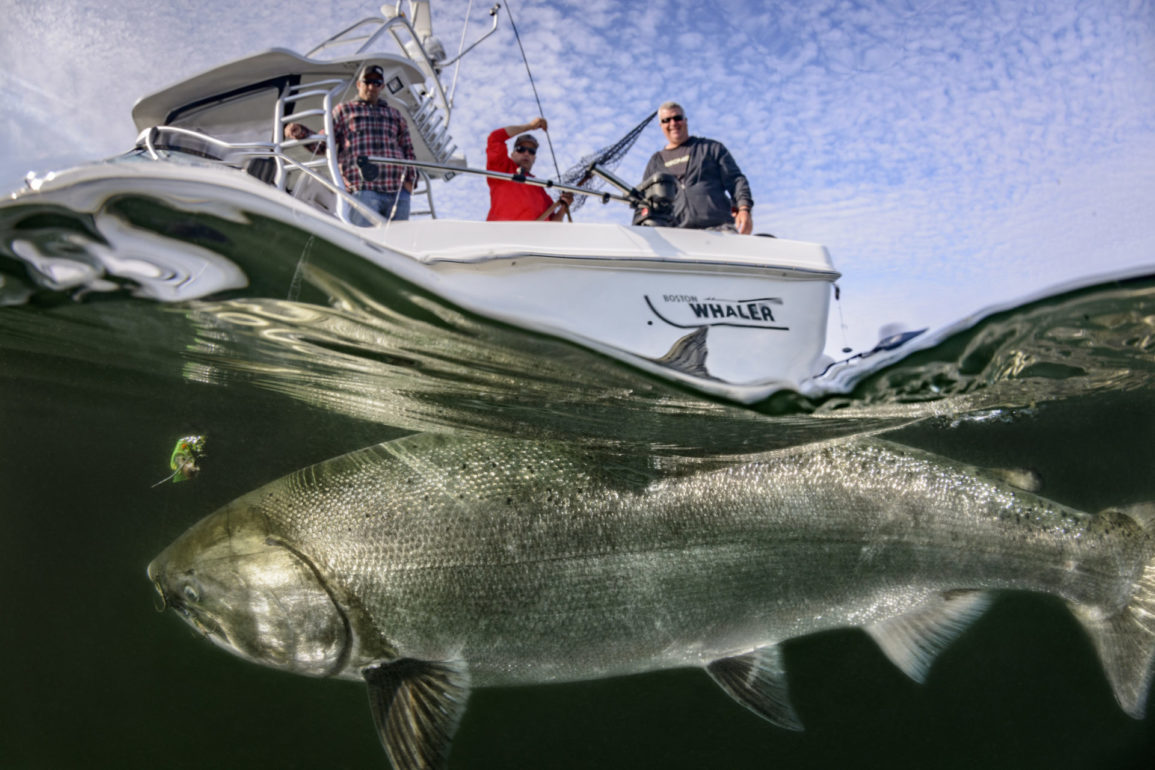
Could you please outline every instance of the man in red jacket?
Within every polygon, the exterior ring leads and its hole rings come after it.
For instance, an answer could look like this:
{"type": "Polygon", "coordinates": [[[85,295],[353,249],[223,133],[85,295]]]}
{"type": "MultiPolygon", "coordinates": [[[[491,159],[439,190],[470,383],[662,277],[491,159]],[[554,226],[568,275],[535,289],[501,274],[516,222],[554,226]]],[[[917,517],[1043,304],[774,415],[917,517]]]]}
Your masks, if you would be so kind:
{"type": "MultiPolygon", "coordinates": [[[[573,198],[571,193],[563,193],[560,197],[556,209],[554,202],[542,187],[534,185],[489,178],[491,207],[486,220],[537,220],[562,221],[573,198]]],[[[547,130],[547,121],[541,116],[526,124],[509,126],[495,130],[489,135],[487,145],[487,170],[512,174],[519,173],[529,176],[535,161],[539,144],[536,138],[526,132],[538,129],[547,130]],[[507,155],[506,141],[516,135],[513,151],[507,155]]]]}

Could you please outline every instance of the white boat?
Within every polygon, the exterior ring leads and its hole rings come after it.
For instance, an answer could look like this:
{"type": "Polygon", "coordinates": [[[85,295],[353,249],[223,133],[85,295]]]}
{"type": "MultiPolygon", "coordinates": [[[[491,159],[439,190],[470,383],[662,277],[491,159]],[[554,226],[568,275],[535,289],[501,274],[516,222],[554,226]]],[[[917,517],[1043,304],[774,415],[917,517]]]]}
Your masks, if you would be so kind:
{"type": "MultiPolygon", "coordinates": [[[[471,172],[448,132],[453,101],[442,80],[447,68],[474,46],[449,61],[430,29],[428,2],[412,2],[404,15],[398,6],[357,23],[303,55],[279,48],[226,64],[182,81],[138,101],[132,113],[140,137],[134,150],[113,160],[28,178],[25,187],[0,205],[63,202],[91,213],[104,239],[115,244],[118,225],[103,209],[113,196],[164,193],[169,204],[191,211],[230,206],[293,224],[479,315],[570,340],[659,375],[727,399],[753,403],[780,389],[796,389],[822,367],[831,285],[839,277],[824,246],[775,238],[641,225],[462,221],[437,217],[430,181],[471,172]],[[372,227],[350,224],[349,212],[359,205],[343,191],[334,153],[318,152],[315,141],[283,139],[284,125],[295,121],[330,135],[332,107],[355,94],[355,76],[366,63],[379,64],[386,72],[383,96],[406,116],[419,165],[411,220],[389,222],[371,213],[372,227]]],[[[163,249],[138,249],[130,260],[108,248],[95,266],[90,257],[79,270],[28,241],[0,245],[26,264],[32,282],[55,289],[81,281],[98,290],[103,276],[136,283],[139,293],[165,302],[195,299],[245,286],[245,274],[218,254],[204,253],[209,269],[163,249]]],[[[644,197],[626,186],[619,194],[599,194],[645,206],[644,197]]]]}

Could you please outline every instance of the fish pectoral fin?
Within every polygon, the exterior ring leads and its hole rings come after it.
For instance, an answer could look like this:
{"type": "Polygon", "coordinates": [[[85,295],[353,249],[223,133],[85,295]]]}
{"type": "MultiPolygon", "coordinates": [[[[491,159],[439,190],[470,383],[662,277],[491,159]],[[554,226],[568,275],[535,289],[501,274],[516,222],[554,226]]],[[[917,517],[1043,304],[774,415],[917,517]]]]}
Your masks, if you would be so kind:
{"type": "Polygon", "coordinates": [[[903,615],[866,626],[864,630],[873,638],[887,657],[912,680],[923,683],[934,659],[986,610],[990,603],[990,595],[979,591],[956,591],[938,595],[930,601],[903,615]]]}
{"type": "Polygon", "coordinates": [[[781,727],[793,730],[802,730],[803,726],[789,699],[787,679],[780,648],[774,644],[742,655],[715,660],[705,668],[715,682],[733,698],[748,709],[763,718],[781,727]]]}
{"type": "Polygon", "coordinates": [[[465,664],[453,662],[435,662],[404,659],[364,669],[363,675],[367,683],[372,716],[380,739],[394,768],[401,770],[429,770],[447,767],[451,742],[465,710],[470,688],[470,679],[465,664]]]}

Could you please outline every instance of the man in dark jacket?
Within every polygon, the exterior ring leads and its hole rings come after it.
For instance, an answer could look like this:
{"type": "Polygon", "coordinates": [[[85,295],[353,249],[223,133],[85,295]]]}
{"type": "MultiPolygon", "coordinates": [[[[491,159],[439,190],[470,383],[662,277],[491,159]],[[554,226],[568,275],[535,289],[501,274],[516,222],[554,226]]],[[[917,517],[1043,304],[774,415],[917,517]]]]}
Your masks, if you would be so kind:
{"type": "Polygon", "coordinates": [[[678,227],[734,231],[748,235],[753,229],[751,212],[753,204],[749,183],[724,145],[714,140],[690,136],[684,108],[674,102],[665,102],[659,109],[658,114],[663,132],[668,142],[665,148],[655,153],[648,162],[644,174],[646,180],[661,172],[672,174],[678,181],[678,191],[674,204],[674,220],[678,227]]]}

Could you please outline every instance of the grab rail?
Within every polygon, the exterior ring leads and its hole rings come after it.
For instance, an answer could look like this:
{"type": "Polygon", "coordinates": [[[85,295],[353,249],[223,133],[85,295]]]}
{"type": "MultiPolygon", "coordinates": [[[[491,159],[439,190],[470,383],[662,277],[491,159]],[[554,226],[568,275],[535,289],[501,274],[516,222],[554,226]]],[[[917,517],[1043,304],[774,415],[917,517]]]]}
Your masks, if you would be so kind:
{"type": "MultiPolygon", "coordinates": [[[[234,159],[273,158],[280,164],[290,165],[334,193],[337,199],[372,220],[387,224],[384,218],[348,193],[343,186],[315,172],[309,165],[317,166],[317,162],[301,162],[285,154],[274,143],[260,142],[246,142],[242,143],[228,142],[194,130],[170,126],[154,126],[142,132],[144,146],[151,159],[160,160],[157,150],[157,140],[163,132],[193,139],[224,151],[222,154],[234,159]]],[[[338,219],[351,224],[346,215],[334,213],[338,219]]],[[[288,194],[284,185],[274,185],[279,190],[288,194]]],[[[215,159],[224,164],[224,157],[215,159]]],[[[174,146],[177,151],[181,150],[181,146],[174,146]]],[[[296,142],[305,143],[299,140],[290,140],[296,142]]],[[[237,165],[238,172],[243,170],[237,165]]]]}
{"type": "MultiPolygon", "coordinates": [[[[156,138],[162,133],[171,133],[196,139],[209,145],[231,151],[240,151],[243,157],[248,155],[243,151],[251,149],[271,148],[272,144],[264,142],[246,142],[240,143],[224,141],[198,131],[172,126],[154,126],[144,132],[145,147],[148,151],[151,159],[158,160],[159,156],[156,151],[156,138]]],[[[223,161],[223,157],[215,160],[223,161]]]]}
{"type": "Polygon", "coordinates": [[[433,81],[440,104],[446,115],[447,125],[451,110],[451,106],[438,76],[434,61],[429,55],[406,16],[399,15],[388,19],[377,17],[366,18],[337,33],[316,46],[307,53],[306,57],[313,58],[331,48],[364,41],[356,50],[355,54],[363,54],[386,32],[390,32],[397,46],[433,81]],[[420,58],[416,58],[411,50],[401,40],[394,27],[403,27],[415,44],[415,48],[420,54],[420,58]],[[380,27],[370,34],[342,39],[358,28],[367,24],[375,24],[380,27]]]}
{"type": "MultiPolygon", "coordinates": [[[[321,115],[323,126],[323,133],[328,136],[333,136],[332,112],[334,99],[349,86],[349,80],[342,78],[331,78],[310,83],[290,86],[277,100],[274,110],[274,133],[273,140],[279,152],[285,148],[310,143],[302,140],[284,140],[284,128],[289,122],[306,117],[321,115]],[[301,102],[319,98],[322,106],[286,115],[285,104],[295,105],[301,102]]],[[[333,180],[342,179],[333,153],[329,153],[317,162],[313,162],[314,167],[325,166],[333,180]]],[[[278,158],[275,183],[281,191],[286,189],[286,175],[283,161],[278,158]]]]}
{"type": "Polygon", "coordinates": [[[447,67],[458,64],[463,57],[496,32],[498,27],[500,3],[493,4],[488,13],[492,18],[491,28],[451,58],[442,60],[431,56],[411,23],[401,12],[398,3],[391,18],[371,17],[360,20],[322,42],[309,51],[305,56],[312,58],[342,46],[359,44],[354,54],[361,54],[368,50],[385,32],[389,32],[400,49],[426,73],[436,84],[440,102],[446,114],[447,126],[452,107],[456,81],[456,69],[454,79],[454,85],[447,96],[440,78],[440,71],[447,67]],[[402,43],[394,26],[403,26],[408,32],[421,58],[416,58],[410,48],[402,43]],[[379,29],[359,35],[352,34],[360,28],[368,25],[376,25],[379,29]]]}

